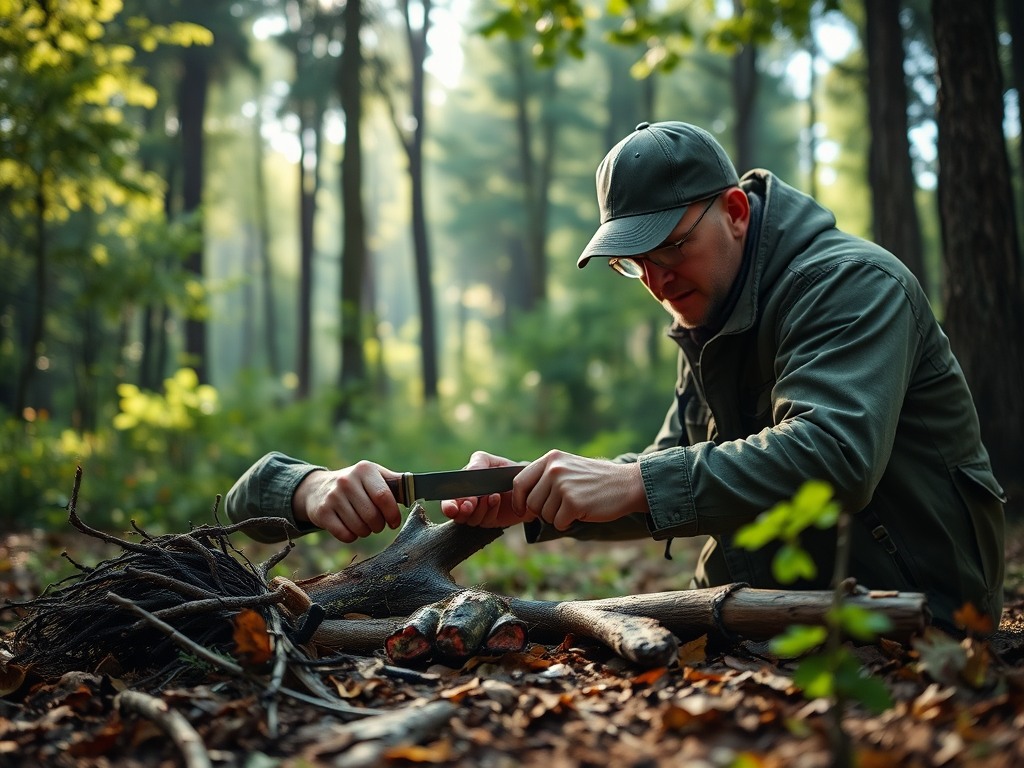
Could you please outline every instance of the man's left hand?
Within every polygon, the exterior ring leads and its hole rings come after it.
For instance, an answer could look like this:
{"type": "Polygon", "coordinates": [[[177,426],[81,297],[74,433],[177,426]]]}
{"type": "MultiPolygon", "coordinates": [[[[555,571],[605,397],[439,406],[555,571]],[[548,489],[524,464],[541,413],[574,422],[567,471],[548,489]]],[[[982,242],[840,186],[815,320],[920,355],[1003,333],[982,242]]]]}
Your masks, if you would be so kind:
{"type": "Polygon", "coordinates": [[[648,512],[648,507],[639,465],[635,463],[620,464],[601,459],[592,459],[556,450],[552,450],[526,467],[516,478],[512,495],[512,507],[518,514],[533,513],[563,532],[575,521],[592,522],[609,522],[636,512],[648,512]]]}

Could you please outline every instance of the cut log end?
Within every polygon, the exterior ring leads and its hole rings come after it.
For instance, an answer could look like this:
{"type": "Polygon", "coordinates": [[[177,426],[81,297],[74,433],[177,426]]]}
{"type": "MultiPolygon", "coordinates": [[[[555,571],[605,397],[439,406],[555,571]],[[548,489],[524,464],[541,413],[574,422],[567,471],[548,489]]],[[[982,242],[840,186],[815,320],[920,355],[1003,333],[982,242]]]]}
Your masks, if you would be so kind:
{"type": "Polygon", "coordinates": [[[505,613],[494,623],[484,644],[484,651],[491,653],[498,653],[521,652],[525,647],[528,640],[527,624],[510,613],[505,613]]]}
{"type": "Polygon", "coordinates": [[[442,653],[450,657],[460,658],[468,656],[480,649],[496,621],[505,611],[505,605],[498,597],[490,593],[471,590],[467,590],[453,597],[441,616],[435,646],[442,653]]]}

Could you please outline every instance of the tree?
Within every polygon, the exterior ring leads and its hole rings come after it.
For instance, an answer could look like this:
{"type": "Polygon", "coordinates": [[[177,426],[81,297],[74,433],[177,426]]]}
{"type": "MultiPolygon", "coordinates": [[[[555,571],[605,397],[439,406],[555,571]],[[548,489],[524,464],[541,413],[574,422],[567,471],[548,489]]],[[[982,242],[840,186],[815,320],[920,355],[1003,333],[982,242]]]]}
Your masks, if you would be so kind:
{"type": "Polygon", "coordinates": [[[435,314],[429,238],[425,205],[425,186],[423,153],[426,125],[424,93],[425,75],[424,64],[429,50],[427,41],[431,23],[432,0],[419,0],[419,10],[413,19],[412,4],[407,0],[400,0],[399,5],[403,15],[405,36],[409,58],[409,80],[404,84],[408,96],[410,113],[406,121],[400,121],[395,105],[398,97],[388,85],[397,79],[393,71],[385,74],[383,67],[378,67],[378,87],[384,95],[397,136],[407,158],[411,189],[410,196],[413,246],[420,319],[420,341],[422,368],[423,396],[426,401],[436,400],[438,377],[436,319],[435,314]]]}
{"type": "MultiPolygon", "coordinates": [[[[134,149],[135,127],[124,121],[124,106],[153,107],[156,93],[143,82],[141,70],[132,65],[135,53],[129,42],[153,48],[161,41],[181,44],[210,43],[209,33],[193,24],[156,27],[133,21],[124,26],[118,18],[120,2],[50,5],[29,0],[14,0],[4,6],[0,35],[4,77],[0,83],[0,185],[8,190],[6,201],[18,240],[6,257],[23,259],[32,269],[30,301],[23,315],[14,319],[23,334],[22,361],[12,404],[16,414],[23,414],[28,405],[30,388],[37,370],[50,367],[45,352],[53,266],[55,222],[65,222],[76,212],[88,208],[97,214],[135,199],[154,200],[158,181],[127,159],[134,149]]],[[[92,263],[107,266],[106,252],[89,248],[92,225],[75,241],[63,246],[63,256],[87,269],[92,263]]]]}
{"type": "Polygon", "coordinates": [[[923,286],[928,285],[924,272],[921,236],[915,201],[915,182],[911,166],[907,113],[907,98],[903,67],[904,53],[899,4],[890,0],[865,0],[866,31],[865,42],[868,64],[868,85],[867,89],[871,135],[869,162],[869,178],[872,191],[873,230],[875,242],[899,257],[915,275],[923,286]]]}
{"type": "Polygon", "coordinates": [[[365,223],[362,195],[362,146],[361,141],[363,56],[360,39],[363,17],[362,0],[348,0],[343,11],[344,39],[339,71],[339,85],[341,104],[345,118],[345,138],[341,172],[343,217],[344,221],[341,279],[341,354],[340,387],[343,399],[339,406],[338,415],[342,419],[347,415],[351,394],[364,384],[366,377],[366,364],[362,341],[361,312],[366,262],[365,223]]]}
{"type": "Polygon", "coordinates": [[[319,4],[305,2],[292,4],[293,11],[288,14],[291,30],[281,37],[294,56],[297,76],[290,92],[289,107],[299,116],[300,152],[299,164],[300,226],[299,314],[296,370],[298,381],[296,396],[304,400],[310,395],[312,386],[312,304],[314,231],[317,209],[317,194],[320,188],[320,165],[324,116],[327,109],[327,95],[336,72],[333,60],[327,54],[326,40],[333,38],[337,21],[336,14],[321,12],[319,4]]]}
{"type": "Polygon", "coordinates": [[[973,393],[984,439],[998,476],[1008,483],[1024,484],[1024,399],[1024,288],[1007,151],[1002,130],[1003,111],[1002,76],[998,58],[994,0],[965,3],[954,0],[933,0],[932,9],[939,80],[938,104],[939,202],[946,268],[945,295],[945,329],[973,393]]]}
{"type": "MultiPolygon", "coordinates": [[[[756,60],[756,44],[751,41],[744,44],[732,57],[732,76],[733,96],[736,112],[734,131],[735,139],[735,153],[734,162],[741,174],[755,167],[754,153],[755,125],[754,119],[759,79],[756,60]]],[[[740,15],[743,10],[742,0],[733,0],[734,15],[740,15]]]]}

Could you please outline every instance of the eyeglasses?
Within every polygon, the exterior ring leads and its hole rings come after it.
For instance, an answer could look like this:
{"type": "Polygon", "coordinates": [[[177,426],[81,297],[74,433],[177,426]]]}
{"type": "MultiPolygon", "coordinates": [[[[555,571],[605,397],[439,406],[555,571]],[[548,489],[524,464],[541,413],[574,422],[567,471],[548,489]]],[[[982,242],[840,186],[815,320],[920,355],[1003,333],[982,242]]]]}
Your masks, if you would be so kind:
{"type": "Polygon", "coordinates": [[[681,247],[715,202],[721,193],[712,197],[698,218],[689,228],[680,240],[665,245],[651,251],[643,256],[615,257],[609,258],[608,265],[618,273],[628,278],[642,278],[645,273],[644,265],[640,262],[647,260],[660,267],[670,269],[676,267],[683,259],[681,247]]]}

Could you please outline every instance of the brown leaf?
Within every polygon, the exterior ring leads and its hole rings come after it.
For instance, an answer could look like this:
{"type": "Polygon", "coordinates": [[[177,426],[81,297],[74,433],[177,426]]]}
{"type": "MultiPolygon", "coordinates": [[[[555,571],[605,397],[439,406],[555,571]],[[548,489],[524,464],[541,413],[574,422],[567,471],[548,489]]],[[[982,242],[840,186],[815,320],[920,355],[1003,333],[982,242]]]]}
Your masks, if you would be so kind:
{"type": "Polygon", "coordinates": [[[441,763],[448,762],[452,756],[452,746],[450,740],[446,738],[427,746],[411,745],[401,745],[390,748],[384,752],[384,758],[388,760],[402,759],[413,762],[424,763],[441,763]]]}
{"type": "Polygon", "coordinates": [[[575,641],[575,637],[572,633],[568,633],[564,638],[560,645],[554,650],[557,652],[564,652],[569,650],[575,641]]]}
{"type": "Polygon", "coordinates": [[[5,664],[0,667],[0,697],[6,696],[18,690],[24,681],[29,668],[14,664],[5,664]]]}
{"type": "Polygon", "coordinates": [[[77,757],[97,757],[107,754],[116,743],[121,734],[123,727],[120,716],[114,715],[98,733],[90,735],[85,734],[78,740],[73,742],[68,748],[68,752],[77,757]]]}
{"type": "Polygon", "coordinates": [[[905,756],[901,753],[894,751],[867,749],[858,749],[856,755],[858,768],[895,768],[901,764],[905,756]]]}
{"type": "Polygon", "coordinates": [[[963,644],[967,657],[967,661],[961,673],[961,677],[967,684],[976,689],[984,687],[987,680],[991,656],[986,642],[968,638],[963,644]]]}
{"type": "Polygon", "coordinates": [[[337,678],[332,675],[329,678],[336,688],[339,696],[344,699],[349,699],[357,697],[363,692],[363,685],[362,681],[351,679],[347,680],[337,678]]]}
{"type": "Polygon", "coordinates": [[[631,682],[634,684],[640,685],[644,684],[648,685],[652,684],[661,678],[667,671],[667,667],[660,667],[648,670],[634,677],[631,682]]]}
{"type": "Polygon", "coordinates": [[[678,663],[680,667],[691,665],[706,660],[706,647],[708,638],[707,633],[681,646],[678,652],[678,663]]]}
{"type": "Polygon", "coordinates": [[[259,613],[251,609],[246,608],[241,610],[234,620],[234,629],[233,636],[236,656],[244,657],[253,665],[263,664],[269,660],[273,653],[270,636],[267,631],[266,622],[259,613]]]}
{"type": "Polygon", "coordinates": [[[555,664],[554,660],[541,658],[536,654],[509,653],[502,656],[501,661],[501,666],[506,669],[513,670],[518,669],[526,671],[536,671],[546,669],[555,664]]]}
{"type": "Polygon", "coordinates": [[[993,632],[993,622],[991,616],[979,612],[972,603],[966,602],[960,610],[954,611],[953,618],[957,627],[979,635],[987,636],[993,632]]]}
{"type": "Polygon", "coordinates": [[[727,680],[735,675],[731,670],[723,674],[699,671],[686,666],[683,671],[683,679],[687,682],[695,682],[705,680],[707,681],[720,682],[727,680]]]}
{"type": "Polygon", "coordinates": [[[440,697],[451,700],[453,703],[457,703],[463,699],[467,694],[477,689],[480,685],[480,678],[474,678],[467,683],[440,692],[440,697]]]}
{"type": "Polygon", "coordinates": [[[904,661],[907,655],[906,651],[900,643],[886,638],[880,638],[879,643],[880,648],[884,655],[890,659],[898,661],[904,661]]]}
{"type": "Polygon", "coordinates": [[[911,715],[923,720],[934,720],[942,715],[942,704],[952,698],[955,693],[955,687],[948,687],[944,688],[936,683],[929,686],[911,703],[911,715]]]}

